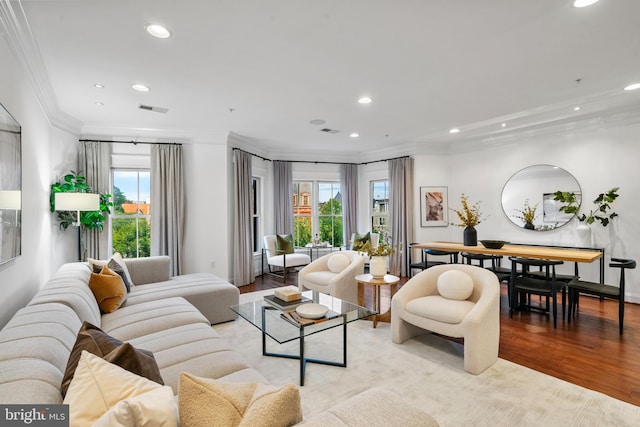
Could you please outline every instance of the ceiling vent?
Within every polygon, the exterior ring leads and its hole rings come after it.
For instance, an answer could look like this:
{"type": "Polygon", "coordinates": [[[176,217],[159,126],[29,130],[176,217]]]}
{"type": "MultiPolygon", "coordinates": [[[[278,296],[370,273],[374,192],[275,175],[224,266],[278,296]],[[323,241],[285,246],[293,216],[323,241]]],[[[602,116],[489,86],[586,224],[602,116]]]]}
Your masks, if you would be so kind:
{"type": "Polygon", "coordinates": [[[165,114],[169,111],[167,110],[169,109],[160,107],[144,105],[140,104],[139,106],[139,110],[140,109],[148,111],[152,111],[165,114]]]}
{"type": "Polygon", "coordinates": [[[322,129],[319,130],[326,133],[334,134],[338,133],[341,131],[328,128],[324,128],[322,129]]]}

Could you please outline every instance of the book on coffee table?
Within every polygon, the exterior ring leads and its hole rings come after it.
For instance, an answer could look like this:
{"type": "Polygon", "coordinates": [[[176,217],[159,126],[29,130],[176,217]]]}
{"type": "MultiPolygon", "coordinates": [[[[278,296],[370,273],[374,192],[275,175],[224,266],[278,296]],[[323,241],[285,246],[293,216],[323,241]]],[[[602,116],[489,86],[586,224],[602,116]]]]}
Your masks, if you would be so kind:
{"type": "Polygon", "coordinates": [[[303,296],[302,295],[300,299],[291,301],[284,301],[278,298],[273,295],[264,295],[264,300],[273,306],[279,309],[284,311],[293,310],[298,306],[305,303],[312,302],[311,298],[303,296]]]}
{"type": "Polygon", "coordinates": [[[313,319],[305,318],[301,316],[294,310],[286,311],[281,313],[281,317],[296,326],[306,326],[323,322],[340,316],[340,314],[332,311],[328,311],[324,316],[318,319],[313,319]]]}

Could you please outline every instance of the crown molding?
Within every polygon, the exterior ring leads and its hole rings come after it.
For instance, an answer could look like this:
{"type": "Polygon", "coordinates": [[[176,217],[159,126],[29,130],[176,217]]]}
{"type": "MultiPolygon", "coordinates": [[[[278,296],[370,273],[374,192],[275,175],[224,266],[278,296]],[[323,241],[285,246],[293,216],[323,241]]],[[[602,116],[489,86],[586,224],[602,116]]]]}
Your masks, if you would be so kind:
{"type": "Polygon", "coordinates": [[[37,100],[44,112],[51,125],[66,132],[73,134],[79,134],[83,123],[60,110],[55,93],[53,89],[44,63],[20,1],[0,0],[0,24],[7,43],[25,74],[33,89],[37,100]]]}

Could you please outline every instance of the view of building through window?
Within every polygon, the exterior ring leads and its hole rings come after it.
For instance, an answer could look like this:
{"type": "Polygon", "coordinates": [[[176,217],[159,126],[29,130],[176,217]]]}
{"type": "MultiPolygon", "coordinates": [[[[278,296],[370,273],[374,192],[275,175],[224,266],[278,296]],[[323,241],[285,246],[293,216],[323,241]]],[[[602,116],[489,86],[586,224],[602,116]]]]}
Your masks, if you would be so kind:
{"type": "Polygon", "coordinates": [[[312,226],[312,211],[313,181],[293,181],[293,201],[294,223],[294,245],[299,247],[304,246],[312,241],[312,235],[313,231],[312,226]]]}
{"type": "Polygon", "coordinates": [[[327,242],[333,246],[342,246],[343,242],[342,213],[342,203],[340,191],[340,184],[336,182],[294,181],[293,203],[294,221],[294,245],[300,247],[312,242],[316,234],[320,242],[327,242]]]}
{"type": "Polygon", "coordinates": [[[113,170],[113,198],[114,204],[112,218],[112,244],[113,252],[119,252],[124,258],[133,258],[150,256],[150,213],[151,209],[150,194],[150,170],[113,170]]]}
{"type": "Polygon", "coordinates": [[[372,231],[380,234],[380,235],[383,240],[387,240],[389,235],[389,180],[376,180],[371,182],[372,218],[372,231]]]}

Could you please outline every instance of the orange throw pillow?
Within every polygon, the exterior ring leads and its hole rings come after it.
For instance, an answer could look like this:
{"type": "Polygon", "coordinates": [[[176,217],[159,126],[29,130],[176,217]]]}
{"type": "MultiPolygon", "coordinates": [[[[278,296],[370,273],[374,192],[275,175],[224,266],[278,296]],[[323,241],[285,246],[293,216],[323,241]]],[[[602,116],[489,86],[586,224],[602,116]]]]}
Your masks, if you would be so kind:
{"type": "Polygon", "coordinates": [[[100,273],[92,273],[88,284],[95,297],[100,309],[104,313],[110,313],[116,311],[126,300],[127,292],[122,277],[104,265],[100,273]]]}

